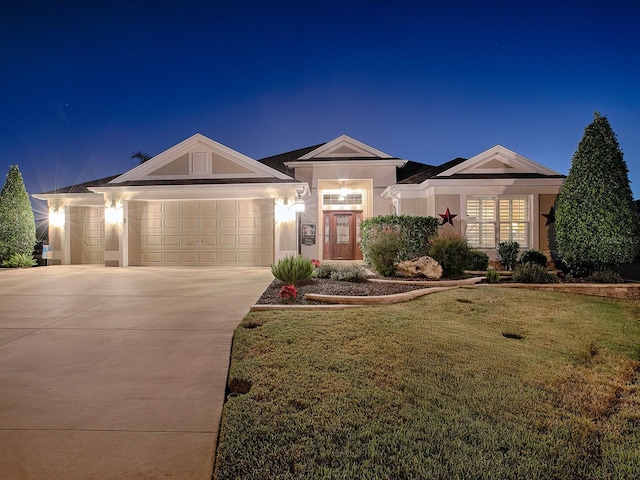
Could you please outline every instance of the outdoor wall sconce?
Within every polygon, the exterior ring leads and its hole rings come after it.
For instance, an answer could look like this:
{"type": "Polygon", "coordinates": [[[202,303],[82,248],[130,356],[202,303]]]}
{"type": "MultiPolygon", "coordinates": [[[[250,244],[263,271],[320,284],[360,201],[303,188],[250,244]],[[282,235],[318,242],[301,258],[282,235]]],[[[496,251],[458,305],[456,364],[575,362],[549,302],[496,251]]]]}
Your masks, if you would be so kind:
{"type": "Polygon", "coordinates": [[[123,223],[123,214],[122,205],[119,203],[108,203],[105,207],[105,224],[113,224],[115,225],[123,223]]]}
{"type": "Polygon", "coordinates": [[[292,205],[291,204],[291,209],[296,213],[303,213],[305,210],[305,205],[304,201],[301,196],[297,191],[296,195],[296,199],[292,205]]]}
{"type": "Polygon", "coordinates": [[[65,223],[65,212],[63,207],[54,206],[50,208],[48,213],[49,223],[49,227],[56,227],[60,228],[64,227],[65,223]]]}

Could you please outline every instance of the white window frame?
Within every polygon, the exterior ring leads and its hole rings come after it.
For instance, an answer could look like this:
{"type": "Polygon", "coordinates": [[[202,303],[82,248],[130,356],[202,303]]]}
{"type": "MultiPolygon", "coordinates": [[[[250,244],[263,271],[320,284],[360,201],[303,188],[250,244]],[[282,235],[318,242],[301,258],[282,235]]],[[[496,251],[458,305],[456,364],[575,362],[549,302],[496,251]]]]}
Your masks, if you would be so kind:
{"type": "Polygon", "coordinates": [[[469,243],[473,248],[486,249],[494,249],[501,241],[517,241],[521,248],[530,248],[531,228],[531,199],[525,195],[470,195],[465,198],[466,214],[466,230],[465,235],[469,243]]]}

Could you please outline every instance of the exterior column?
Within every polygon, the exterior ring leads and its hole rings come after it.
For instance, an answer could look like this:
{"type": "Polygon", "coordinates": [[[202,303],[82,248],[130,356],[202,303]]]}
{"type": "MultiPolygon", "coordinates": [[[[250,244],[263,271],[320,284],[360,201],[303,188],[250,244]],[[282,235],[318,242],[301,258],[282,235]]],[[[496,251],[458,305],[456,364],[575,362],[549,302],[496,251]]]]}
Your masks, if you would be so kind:
{"type": "Polygon", "coordinates": [[[126,220],[128,207],[127,202],[113,201],[108,200],[105,204],[105,241],[104,262],[106,267],[120,267],[128,265],[128,253],[126,220]]]}

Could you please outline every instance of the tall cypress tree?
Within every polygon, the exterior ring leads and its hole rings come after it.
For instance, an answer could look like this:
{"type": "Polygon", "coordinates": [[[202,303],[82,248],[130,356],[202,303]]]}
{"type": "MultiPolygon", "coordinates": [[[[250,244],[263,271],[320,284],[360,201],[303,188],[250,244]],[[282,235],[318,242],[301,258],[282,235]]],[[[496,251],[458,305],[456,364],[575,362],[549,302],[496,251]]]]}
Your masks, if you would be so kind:
{"type": "Polygon", "coordinates": [[[583,136],[573,157],[570,171],[557,201],[555,231],[559,254],[575,274],[585,274],[633,261],[638,249],[638,214],[634,204],[628,177],[628,169],[616,137],[607,119],[596,112],[592,123],[586,127],[583,136]]]}
{"type": "Polygon", "coordinates": [[[24,184],[22,176],[17,165],[10,167],[4,186],[0,194],[0,264],[14,254],[32,254],[36,239],[35,230],[35,220],[29,197],[24,184]]]}

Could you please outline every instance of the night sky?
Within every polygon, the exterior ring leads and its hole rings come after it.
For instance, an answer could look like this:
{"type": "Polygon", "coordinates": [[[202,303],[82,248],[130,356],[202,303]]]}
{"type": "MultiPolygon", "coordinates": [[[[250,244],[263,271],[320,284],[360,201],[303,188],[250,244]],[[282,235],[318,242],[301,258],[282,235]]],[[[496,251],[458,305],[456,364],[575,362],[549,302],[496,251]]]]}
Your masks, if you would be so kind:
{"type": "Polygon", "coordinates": [[[40,2],[5,0],[0,8],[0,177],[3,181],[10,164],[20,165],[29,194],[120,173],[138,164],[129,157],[138,150],[155,155],[198,132],[251,157],[259,158],[328,141],[344,133],[397,157],[437,165],[459,156],[468,158],[498,143],[566,175],[574,151],[595,110],[607,116],[623,149],[636,199],[640,196],[640,5],[639,1],[562,2],[404,1],[260,1],[40,2]]]}

